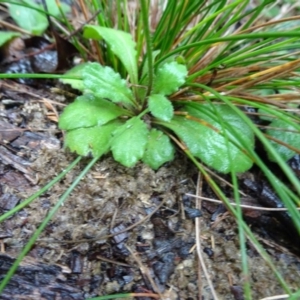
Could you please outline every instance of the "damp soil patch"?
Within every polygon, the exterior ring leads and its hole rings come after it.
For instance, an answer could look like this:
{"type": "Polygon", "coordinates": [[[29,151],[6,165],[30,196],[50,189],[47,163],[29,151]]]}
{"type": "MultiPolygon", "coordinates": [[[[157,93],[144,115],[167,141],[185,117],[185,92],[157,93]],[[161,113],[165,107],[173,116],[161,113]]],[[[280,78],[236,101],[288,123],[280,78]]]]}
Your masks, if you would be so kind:
{"type": "MultiPolygon", "coordinates": [[[[2,299],[84,299],[96,296],[125,292],[161,294],[164,299],[198,299],[200,289],[204,299],[211,299],[210,291],[200,267],[195,249],[195,218],[200,217],[201,234],[200,239],[205,262],[214,286],[221,299],[241,299],[243,281],[237,227],[233,218],[222,205],[203,201],[202,211],[195,209],[195,198],[186,194],[194,194],[198,173],[194,166],[183,156],[178,154],[174,161],[155,171],[140,163],[134,168],[122,167],[107,156],[97,163],[78,185],[59,210],[28,254],[2,295],[2,299]]],[[[19,91],[17,83],[6,81],[1,90],[0,115],[0,208],[2,213],[8,211],[49,182],[72,162],[76,156],[62,149],[63,134],[58,130],[53,113],[60,112],[66,100],[65,96],[51,93],[49,87],[19,91]]],[[[88,162],[86,158],[45,194],[11,217],[0,224],[0,274],[2,279],[14,260],[50,210],[88,162]]],[[[282,228],[280,219],[274,218],[274,214],[256,213],[252,210],[245,215],[253,228],[257,237],[273,259],[274,263],[292,290],[299,288],[300,259],[293,249],[297,248],[297,243],[291,248],[292,240],[284,235],[278,235],[282,228]],[[271,231],[275,224],[279,225],[277,231],[271,231]]],[[[254,299],[280,294],[284,294],[275,277],[251,244],[247,243],[247,251],[251,277],[249,278],[254,299]]],[[[204,184],[204,197],[214,198],[212,191],[204,184]]],[[[260,193],[254,190],[250,200],[256,201],[260,193]]],[[[250,187],[244,186],[245,191],[251,195],[250,187]]],[[[229,188],[224,186],[229,197],[231,192],[229,188]]],[[[249,173],[243,180],[254,176],[249,173]]]]}

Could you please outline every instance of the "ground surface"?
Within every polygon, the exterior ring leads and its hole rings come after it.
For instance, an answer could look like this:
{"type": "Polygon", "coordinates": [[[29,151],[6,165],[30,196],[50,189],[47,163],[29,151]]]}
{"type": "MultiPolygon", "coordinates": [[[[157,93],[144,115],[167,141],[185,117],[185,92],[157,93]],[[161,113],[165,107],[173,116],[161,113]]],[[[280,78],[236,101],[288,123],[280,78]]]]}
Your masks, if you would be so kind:
{"type": "MultiPolygon", "coordinates": [[[[117,164],[109,156],[99,161],[76,188],[55,216],[21,265],[17,274],[6,289],[1,299],[86,299],[90,297],[125,292],[148,293],[161,293],[163,299],[199,299],[199,290],[205,300],[213,299],[199,264],[195,248],[195,218],[200,213],[195,208],[195,198],[185,195],[196,191],[197,171],[180,153],[173,162],[162,167],[156,172],[141,164],[131,169],[127,169],[117,164]]],[[[2,82],[0,104],[0,206],[2,213],[12,208],[50,181],[73,161],[76,156],[62,149],[62,136],[55,122],[55,108],[59,113],[67,100],[63,96],[52,93],[48,87],[31,88],[8,81],[2,82]],[[48,100],[57,101],[52,104],[48,100]]],[[[200,219],[202,252],[212,281],[220,299],[242,299],[241,288],[244,279],[241,273],[238,236],[234,219],[220,205],[203,202],[200,219]]],[[[58,184],[12,217],[0,224],[1,251],[0,270],[2,279],[15,258],[51,208],[70,185],[89,160],[85,159],[58,184]]],[[[254,228],[260,227],[256,234],[292,290],[298,290],[300,280],[300,261],[298,256],[292,253],[299,249],[299,240],[279,236],[278,232],[287,226],[280,227],[280,222],[272,215],[249,212],[245,215],[254,228]]],[[[254,299],[280,294],[284,294],[272,273],[251,245],[247,244],[249,265],[251,269],[250,281],[254,299]]],[[[262,192],[244,187],[244,191],[250,193],[249,200],[256,202],[262,192]]],[[[204,183],[203,196],[216,197],[204,183]]],[[[230,196],[230,189],[223,184],[224,191],[230,196]]],[[[254,174],[248,173],[248,180],[254,174]]]]}

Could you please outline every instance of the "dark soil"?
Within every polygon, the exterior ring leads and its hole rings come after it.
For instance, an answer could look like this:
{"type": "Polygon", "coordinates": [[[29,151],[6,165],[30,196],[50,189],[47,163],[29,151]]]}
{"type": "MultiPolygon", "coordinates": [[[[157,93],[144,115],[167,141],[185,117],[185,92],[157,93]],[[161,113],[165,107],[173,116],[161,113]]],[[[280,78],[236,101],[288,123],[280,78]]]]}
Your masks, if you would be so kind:
{"type": "MultiPolygon", "coordinates": [[[[241,292],[243,283],[237,228],[233,218],[221,205],[203,202],[201,212],[195,209],[195,199],[185,193],[195,193],[195,183],[197,179],[197,171],[185,157],[179,153],[175,160],[155,172],[142,164],[130,169],[120,166],[109,156],[99,161],[74,190],[42,234],[21,265],[0,299],[86,299],[91,297],[124,292],[149,293],[161,294],[162,299],[199,299],[199,290],[205,300],[213,299],[199,264],[195,248],[195,218],[200,215],[201,239],[204,259],[214,286],[221,299],[244,299],[241,292]]],[[[61,148],[62,136],[54,120],[53,107],[59,111],[66,100],[64,96],[51,93],[49,88],[31,88],[8,81],[2,83],[0,109],[0,206],[2,213],[11,209],[45,185],[69,165],[77,157],[61,148]],[[46,98],[59,103],[50,105],[46,98]]],[[[3,278],[13,261],[49,211],[90,160],[85,159],[61,181],[42,196],[1,224],[0,231],[0,273],[3,278]]],[[[295,253],[300,241],[281,235],[283,220],[274,218],[274,214],[264,214],[249,210],[244,215],[256,230],[256,235],[273,259],[274,263],[292,290],[299,289],[300,259],[295,253]]],[[[247,242],[248,260],[251,274],[250,279],[253,300],[285,293],[276,280],[274,275],[251,244],[247,242]]],[[[245,190],[253,204],[266,190],[251,190],[248,185],[245,190]]],[[[204,197],[216,197],[204,183],[204,197]]],[[[230,189],[224,185],[224,190],[230,196],[230,189]]],[[[151,299],[145,296],[136,299],[151,299]]],[[[251,178],[250,172],[246,177],[251,178]]]]}

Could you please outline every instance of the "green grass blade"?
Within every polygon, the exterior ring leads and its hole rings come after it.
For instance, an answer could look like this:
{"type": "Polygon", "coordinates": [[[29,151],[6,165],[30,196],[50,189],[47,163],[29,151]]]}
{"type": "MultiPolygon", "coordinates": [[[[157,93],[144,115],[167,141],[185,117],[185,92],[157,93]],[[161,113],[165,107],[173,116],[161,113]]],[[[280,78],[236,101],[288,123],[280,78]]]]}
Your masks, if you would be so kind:
{"type": "Polygon", "coordinates": [[[87,173],[97,161],[100,157],[94,157],[91,161],[79,175],[55,205],[50,211],[39,227],[34,233],[17,258],[3,280],[0,284],[0,295],[7,284],[16,271],[19,265],[22,260],[30,250],[41,233],[46,227],[48,223],[70,194],[78,184],[79,182],[87,173]]]}
{"type": "Polygon", "coordinates": [[[79,157],[74,161],[64,170],[57,176],[40,190],[28,198],[23,201],[18,205],[9,211],[0,216],[0,222],[1,222],[8,218],[20,210],[25,207],[48,190],[56,183],[62,179],[70,170],[76,166],[80,160],[81,158],[79,157]]]}

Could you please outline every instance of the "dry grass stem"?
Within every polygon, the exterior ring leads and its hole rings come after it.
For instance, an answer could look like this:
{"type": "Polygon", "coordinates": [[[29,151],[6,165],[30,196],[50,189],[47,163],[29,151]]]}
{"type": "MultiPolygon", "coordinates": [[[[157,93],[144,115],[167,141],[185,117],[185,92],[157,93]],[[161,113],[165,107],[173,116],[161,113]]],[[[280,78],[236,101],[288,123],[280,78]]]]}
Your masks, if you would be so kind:
{"type": "MultiPolygon", "coordinates": [[[[242,204],[240,205],[242,208],[251,209],[265,211],[275,211],[273,212],[287,211],[287,209],[285,208],[270,208],[257,206],[245,205],[242,204]]],[[[193,194],[188,193],[185,195],[201,199],[202,200],[203,200],[215,203],[223,203],[223,201],[215,199],[205,197],[197,195],[193,195],[193,194]]],[[[233,206],[237,206],[237,204],[233,202],[231,202],[229,203],[233,206]]],[[[296,209],[300,210],[300,207],[296,209]]]]}
{"type": "MultiPolygon", "coordinates": [[[[219,299],[217,295],[212,282],[210,278],[210,276],[206,267],[203,255],[200,238],[201,233],[201,229],[200,218],[196,218],[195,221],[195,227],[196,243],[197,247],[196,248],[198,257],[202,270],[210,288],[212,295],[214,300],[218,300],[219,299]]],[[[200,173],[199,172],[198,176],[196,194],[201,196],[202,192],[202,174],[200,173]]],[[[196,201],[196,207],[197,209],[201,209],[201,201],[196,201]]],[[[199,294],[199,299],[202,299],[200,295],[199,294]]]]}

